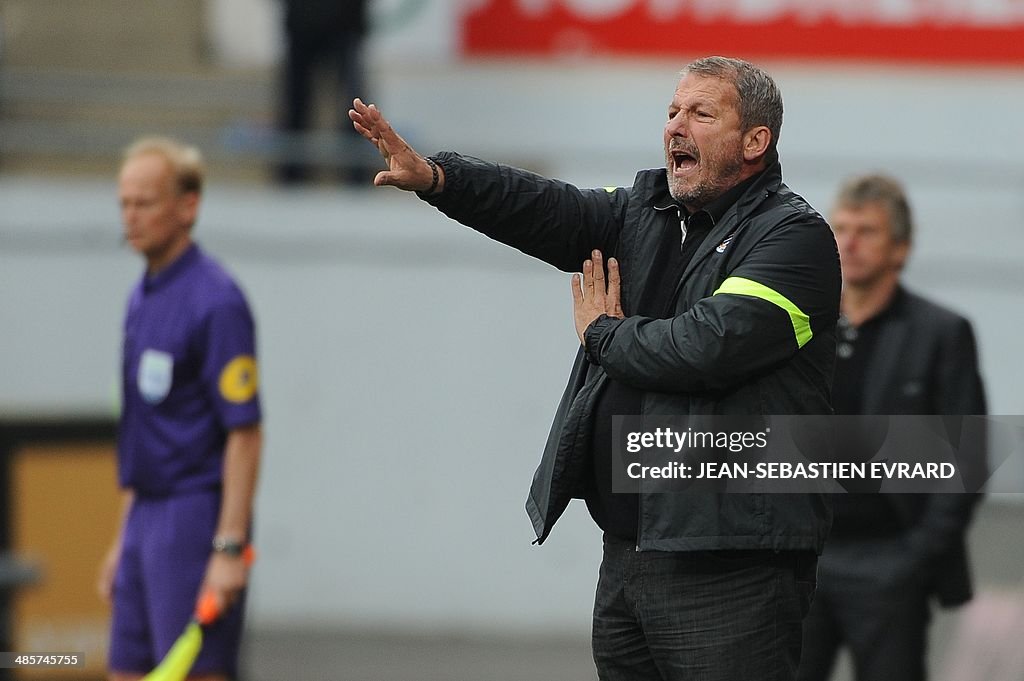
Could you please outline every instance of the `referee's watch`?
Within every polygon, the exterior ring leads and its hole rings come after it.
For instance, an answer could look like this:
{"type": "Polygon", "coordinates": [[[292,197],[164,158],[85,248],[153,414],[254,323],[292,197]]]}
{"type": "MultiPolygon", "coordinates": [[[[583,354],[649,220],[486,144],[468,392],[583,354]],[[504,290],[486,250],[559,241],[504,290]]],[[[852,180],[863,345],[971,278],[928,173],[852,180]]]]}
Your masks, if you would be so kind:
{"type": "Polygon", "coordinates": [[[214,552],[223,553],[232,557],[241,557],[246,549],[246,543],[235,540],[231,538],[219,536],[215,536],[212,541],[212,548],[214,552]]]}

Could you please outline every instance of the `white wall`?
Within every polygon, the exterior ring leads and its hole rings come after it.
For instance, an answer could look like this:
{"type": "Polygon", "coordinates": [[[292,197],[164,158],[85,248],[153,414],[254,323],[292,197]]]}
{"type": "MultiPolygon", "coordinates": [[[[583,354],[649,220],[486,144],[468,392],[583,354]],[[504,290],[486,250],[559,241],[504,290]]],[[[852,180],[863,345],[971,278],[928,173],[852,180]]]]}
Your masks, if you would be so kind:
{"type": "MultiPolygon", "coordinates": [[[[576,345],[566,277],[447,221],[415,198],[393,190],[281,192],[212,182],[197,235],[235,271],[251,297],[260,328],[267,424],[267,453],[258,509],[259,562],[252,601],[254,624],[309,623],[512,631],[538,629],[586,633],[599,557],[599,536],[577,504],[543,548],[534,547],[523,501],[576,345]]],[[[1024,77],[1009,72],[819,69],[774,65],[788,105],[782,149],[788,183],[825,211],[838,181],[849,172],[882,168],[905,178],[921,225],[908,279],[914,287],[967,313],[976,323],[993,413],[1024,414],[1024,366],[1018,350],[1024,304],[1023,143],[1015,130],[1024,110],[1024,77]]],[[[113,183],[0,177],[0,413],[111,413],[123,299],[140,266],[120,245],[113,183]]],[[[447,146],[530,165],[583,185],[628,184],[636,167],[661,164],[661,125],[679,65],[655,62],[552,65],[491,63],[439,70],[416,66],[378,72],[378,103],[424,152],[447,146]]]]}

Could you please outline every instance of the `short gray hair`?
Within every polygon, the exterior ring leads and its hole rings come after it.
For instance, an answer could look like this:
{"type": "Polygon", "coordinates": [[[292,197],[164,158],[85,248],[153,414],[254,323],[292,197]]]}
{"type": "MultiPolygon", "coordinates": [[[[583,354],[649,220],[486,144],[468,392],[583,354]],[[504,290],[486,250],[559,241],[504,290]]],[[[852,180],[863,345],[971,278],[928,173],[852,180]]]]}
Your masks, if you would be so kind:
{"type": "Polygon", "coordinates": [[[135,157],[152,154],[164,158],[171,167],[178,193],[201,193],[204,181],[205,169],[201,153],[198,148],[165,137],[149,136],[135,140],[123,153],[122,165],[135,157]]]}
{"type": "Polygon", "coordinates": [[[913,224],[911,208],[902,184],[894,178],[881,174],[868,174],[850,178],[841,185],[836,201],[836,207],[859,208],[867,204],[879,203],[886,209],[889,216],[891,235],[896,242],[910,242],[913,234],[913,224]]]}
{"type": "Polygon", "coordinates": [[[744,60],[719,56],[710,56],[693,61],[682,70],[681,77],[691,73],[701,76],[723,79],[733,84],[738,94],[740,120],[741,128],[745,131],[757,126],[765,126],[769,128],[772,137],[768,152],[775,151],[780,136],[783,119],[783,105],[781,91],[768,73],[751,63],[744,60]]]}

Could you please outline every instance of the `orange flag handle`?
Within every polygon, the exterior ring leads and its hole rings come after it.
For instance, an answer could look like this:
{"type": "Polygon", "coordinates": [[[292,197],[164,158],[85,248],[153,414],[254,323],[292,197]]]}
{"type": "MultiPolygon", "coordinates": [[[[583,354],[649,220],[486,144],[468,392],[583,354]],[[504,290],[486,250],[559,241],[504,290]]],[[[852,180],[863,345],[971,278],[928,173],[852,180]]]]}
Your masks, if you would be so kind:
{"type": "Polygon", "coordinates": [[[197,604],[194,616],[195,620],[201,625],[206,626],[214,622],[220,617],[222,610],[220,601],[213,591],[204,591],[197,604]]]}

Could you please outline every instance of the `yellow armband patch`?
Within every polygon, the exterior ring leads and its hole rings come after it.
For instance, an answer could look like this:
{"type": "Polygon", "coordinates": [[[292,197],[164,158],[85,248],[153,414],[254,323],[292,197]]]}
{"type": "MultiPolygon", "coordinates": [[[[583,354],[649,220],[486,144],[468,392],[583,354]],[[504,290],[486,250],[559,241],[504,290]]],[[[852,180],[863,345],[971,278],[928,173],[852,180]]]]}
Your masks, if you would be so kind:
{"type": "Polygon", "coordinates": [[[253,398],[256,394],[258,386],[258,372],[255,358],[250,355],[242,355],[234,358],[228,363],[220,374],[219,383],[220,394],[226,401],[238,404],[246,402],[253,398]]]}
{"type": "Polygon", "coordinates": [[[802,348],[813,336],[809,316],[805,313],[791,301],[778,292],[758,282],[740,277],[728,277],[712,295],[727,294],[742,295],[762,299],[779,307],[789,315],[793,328],[798,348],[802,348]]]}

